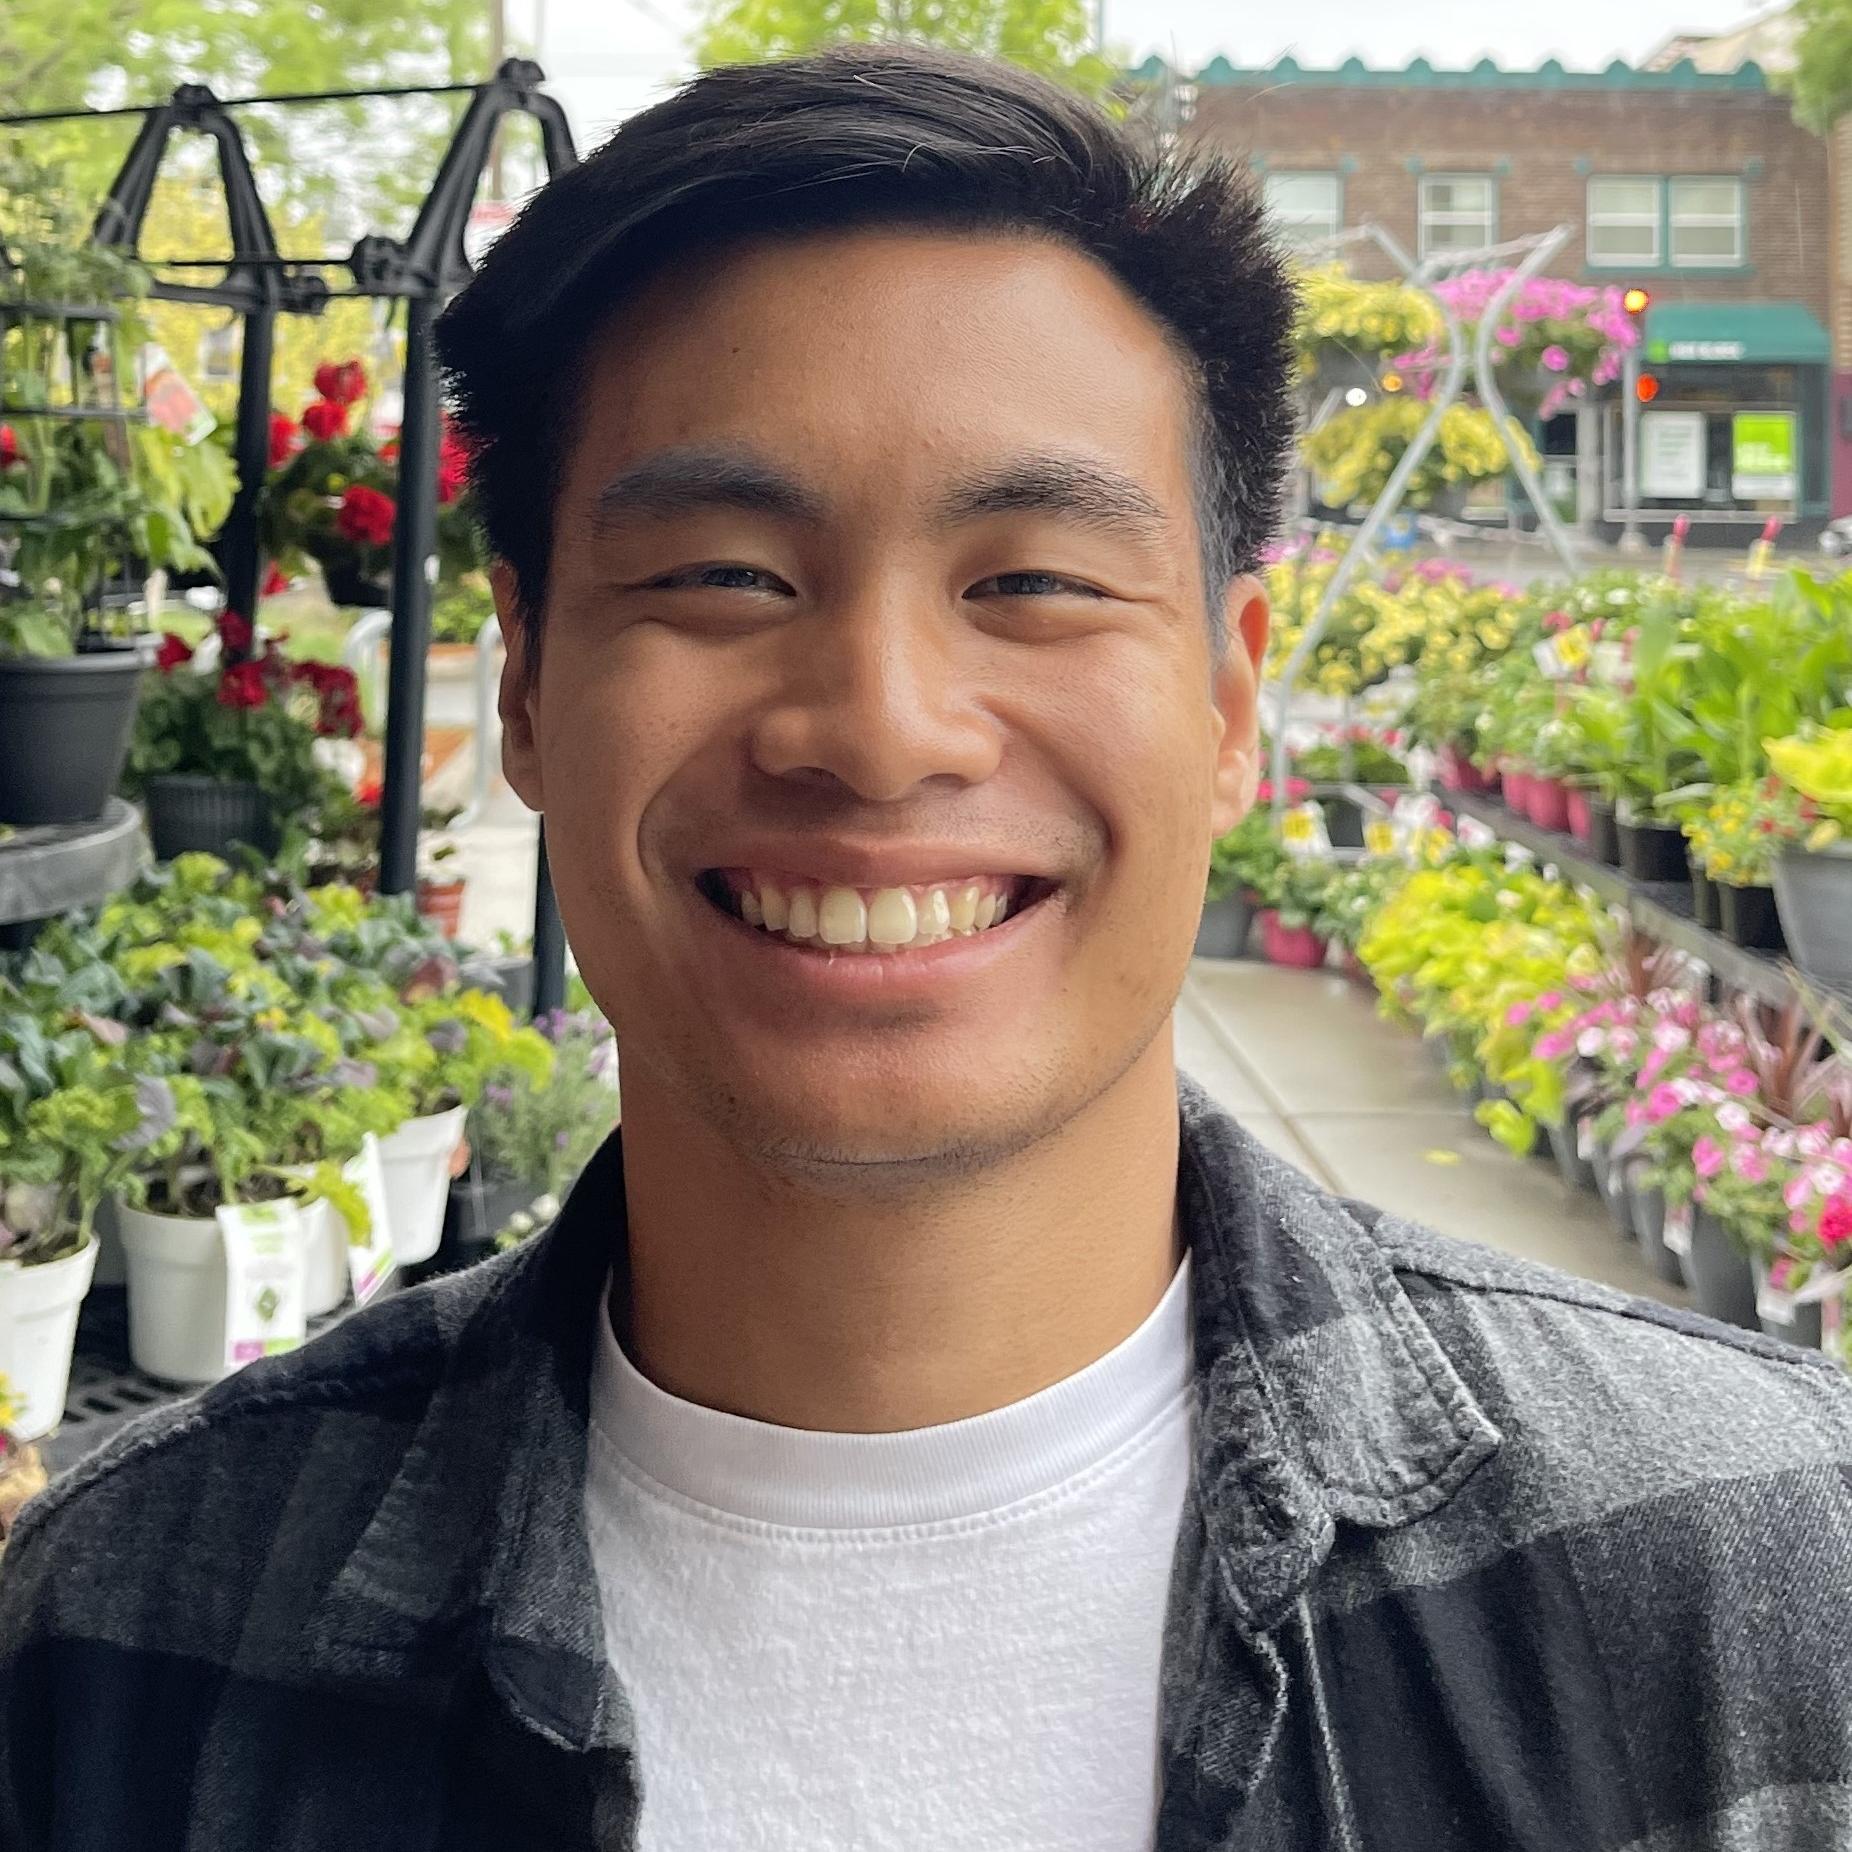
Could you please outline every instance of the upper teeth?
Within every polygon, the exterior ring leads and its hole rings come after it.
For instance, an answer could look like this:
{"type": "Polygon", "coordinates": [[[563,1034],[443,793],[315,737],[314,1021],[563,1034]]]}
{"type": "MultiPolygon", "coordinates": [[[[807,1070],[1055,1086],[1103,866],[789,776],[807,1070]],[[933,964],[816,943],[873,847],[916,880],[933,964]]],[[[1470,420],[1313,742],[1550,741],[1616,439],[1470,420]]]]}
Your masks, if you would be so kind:
{"type": "Polygon", "coordinates": [[[1002,877],[979,877],[952,883],[866,890],[784,883],[756,875],[736,879],[733,889],[741,917],[748,923],[796,942],[842,951],[881,953],[928,946],[959,936],[968,936],[1002,922],[1009,914],[1011,883],[1002,877]]]}

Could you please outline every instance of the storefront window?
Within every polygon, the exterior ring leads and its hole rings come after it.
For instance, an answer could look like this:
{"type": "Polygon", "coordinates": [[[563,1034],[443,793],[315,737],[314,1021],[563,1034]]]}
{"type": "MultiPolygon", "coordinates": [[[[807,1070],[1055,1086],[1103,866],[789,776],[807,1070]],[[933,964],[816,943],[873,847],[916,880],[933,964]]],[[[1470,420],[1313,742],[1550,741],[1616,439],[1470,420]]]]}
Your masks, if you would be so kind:
{"type": "Polygon", "coordinates": [[[1743,194],[1740,180],[1727,178],[1678,178],[1668,182],[1669,259],[1674,266],[1725,267],[1739,265],[1743,260],[1743,194]]]}
{"type": "Polygon", "coordinates": [[[1660,260],[1660,184],[1657,179],[1600,176],[1589,179],[1587,195],[1588,262],[1599,267],[1656,266],[1660,260]]]}

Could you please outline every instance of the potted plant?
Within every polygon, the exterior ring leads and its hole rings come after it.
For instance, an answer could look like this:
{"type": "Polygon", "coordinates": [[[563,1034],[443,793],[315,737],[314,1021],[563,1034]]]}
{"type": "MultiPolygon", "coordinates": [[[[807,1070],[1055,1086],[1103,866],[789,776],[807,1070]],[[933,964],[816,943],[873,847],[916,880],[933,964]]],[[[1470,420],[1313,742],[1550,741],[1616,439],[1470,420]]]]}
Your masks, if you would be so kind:
{"type": "Polygon", "coordinates": [[[1267,873],[1284,855],[1265,802],[1257,802],[1237,827],[1217,840],[1212,847],[1204,909],[1194,948],[1195,957],[1240,958],[1247,953],[1256,906],[1255,891],[1267,873]]]}
{"type": "Polygon", "coordinates": [[[1831,981],[1852,979],[1852,833],[1852,726],[1814,728],[1766,743],[1774,773],[1798,795],[1809,829],[1803,841],[1785,847],[1773,866],[1774,888],[1781,925],[1798,963],[1812,976],[1831,981]]]}
{"type": "Polygon", "coordinates": [[[486,1250],[523,1211],[542,1223],[550,1218],[566,1190],[616,1123],[619,1113],[617,1054],[611,1027],[596,1011],[560,1012],[541,1019],[535,1026],[554,1051],[551,1072],[542,1082],[511,1068],[490,1076],[470,1123],[471,1164],[467,1173],[451,1185],[451,1228],[464,1257],[486,1250]]]}
{"type": "Polygon", "coordinates": [[[144,661],[128,608],[148,567],[195,568],[212,564],[198,539],[224,518],[236,481],[228,458],[212,444],[192,444],[148,420],[133,395],[137,358],[147,331],[138,311],[149,281],[140,265],[90,243],[85,219],[50,169],[9,157],[0,160],[0,825],[27,827],[79,823],[100,815],[120,773],[144,661]]]}
{"type": "Polygon", "coordinates": [[[336,783],[317,753],[317,741],[353,739],[363,726],[355,676],[342,666],[286,659],[276,639],[265,640],[256,656],[246,654],[258,644],[250,624],[236,613],[225,613],[218,621],[221,656],[211,668],[196,668],[192,646],[175,634],[164,637],[157,659],[158,673],[144,693],[129,754],[127,789],[145,800],[156,854],[166,860],[187,852],[221,853],[233,842],[247,843],[267,855],[275,853],[286,829],[303,821],[336,783]]]}
{"type": "Polygon", "coordinates": [[[1301,969],[1321,969],[1328,958],[1328,944],[1317,934],[1316,923],[1336,875],[1334,864],[1321,857],[1285,857],[1263,877],[1258,890],[1263,904],[1258,916],[1264,954],[1271,963],[1301,969]]]}
{"type": "Polygon", "coordinates": [[[1714,789],[1687,817],[1684,824],[1695,871],[1703,870],[1717,898],[1718,915],[1715,926],[1734,943],[1750,949],[1783,951],[1785,944],[1771,886],[1775,864],[1785,848],[1802,840],[1808,829],[1799,795],[1772,775],[1757,781],[1714,789]]]}
{"type": "MultiPolygon", "coordinates": [[[[1302,452],[1322,503],[1339,509],[1374,501],[1428,416],[1428,408],[1410,395],[1397,395],[1338,412],[1302,440],[1302,452]]],[[[1458,513],[1472,485],[1506,475],[1514,449],[1536,458],[1528,432],[1513,418],[1502,429],[1490,411],[1455,403],[1443,413],[1437,437],[1409,482],[1404,502],[1413,509],[1458,513]]]]}
{"type": "MultiPolygon", "coordinates": [[[[460,847],[455,841],[439,834],[436,839],[421,838],[415,902],[419,915],[438,927],[445,937],[454,941],[460,934],[463,900],[468,882],[455,863],[460,847]]],[[[460,813],[460,808],[425,807],[421,821],[425,832],[444,832],[460,813]]]]}

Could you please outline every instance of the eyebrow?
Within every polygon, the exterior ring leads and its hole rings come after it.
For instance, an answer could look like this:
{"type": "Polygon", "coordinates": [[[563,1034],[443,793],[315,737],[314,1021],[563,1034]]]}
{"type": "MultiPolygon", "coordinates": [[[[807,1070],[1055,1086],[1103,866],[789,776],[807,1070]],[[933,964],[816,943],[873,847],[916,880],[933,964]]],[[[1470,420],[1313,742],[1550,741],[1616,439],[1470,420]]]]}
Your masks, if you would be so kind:
{"type": "MultiPolygon", "coordinates": [[[[723,508],[808,526],[820,526],[829,515],[827,500],[768,460],[743,447],[681,446],[659,452],[625,469],[598,492],[594,515],[599,525],[616,526],[635,519],[666,519],[723,508]]],[[[1129,476],[1084,459],[1052,453],[1026,456],[962,477],[939,499],[932,516],[941,529],[1009,513],[1042,513],[1093,529],[1119,533],[1148,545],[1167,541],[1170,528],[1163,505],[1129,476]]]]}

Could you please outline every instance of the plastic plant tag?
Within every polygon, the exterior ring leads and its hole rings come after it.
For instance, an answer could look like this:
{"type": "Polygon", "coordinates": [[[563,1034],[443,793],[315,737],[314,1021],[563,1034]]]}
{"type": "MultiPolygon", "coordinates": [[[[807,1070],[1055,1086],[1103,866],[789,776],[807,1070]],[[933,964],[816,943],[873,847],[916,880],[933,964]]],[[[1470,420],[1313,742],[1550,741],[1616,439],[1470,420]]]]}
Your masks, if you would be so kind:
{"type": "Polygon", "coordinates": [[[1790,1326],[1796,1322],[1798,1303],[1794,1295],[1768,1285],[1765,1280],[1758,1280],[1756,1299],[1758,1319],[1779,1325],[1790,1326]]]}
{"type": "Polygon", "coordinates": [[[343,1175],[362,1193],[371,1222],[367,1233],[356,1241],[350,1225],[346,1251],[350,1277],[356,1302],[363,1305],[379,1293],[397,1267],[391,1244],[389,1211],[381,1159],[376,1135],[367,1133],[360,1153],[343,1168],[343,1175]]]}
{"type": "Polygon", "coordinates": [[[1597,1141],[1594,1121],[1586,1116],[1576,1121],[1576,1150],[1578,1158],[1585,1163],[1594,1157],[1597,1146],[1597,1141]]]}
{"type": "Polygon", "coordinates": [[[1664,1226],[1664,1239],[1666,1247],[1677,1257],[1686,1258],[1691,1255],[1693,1242],[1693,1211],[1690,1203],[1667,1205],[1664,1226]]]}
{"type": "Polygon", "coordinates": [[[1323,811],[1317,803],[1309,801],[1286,811],[1281,818],[1281,837],[1288,855],[1298,859],[1311,859],[1328,853],[1331,847],[1323,811]]]}
{"type": "Polygon", "coordinates": [[[1475,818],[1468,816],[1461,816],[1457,827],[1458,841],[1468,849],[1485,848],[1496,840],[1496,833],[1487,825],[1475,818]]]}
{"type": "Polygon", "coordinates": [[[305,1295],[305,1238],[300,1213],[293,1200],[261,1204],[221,1206],[216,1212],[228,1261],[224,1361],[233,1370],[262,1357],[283,1353],[301,1346],[306,1334],[305,1295]]]}

